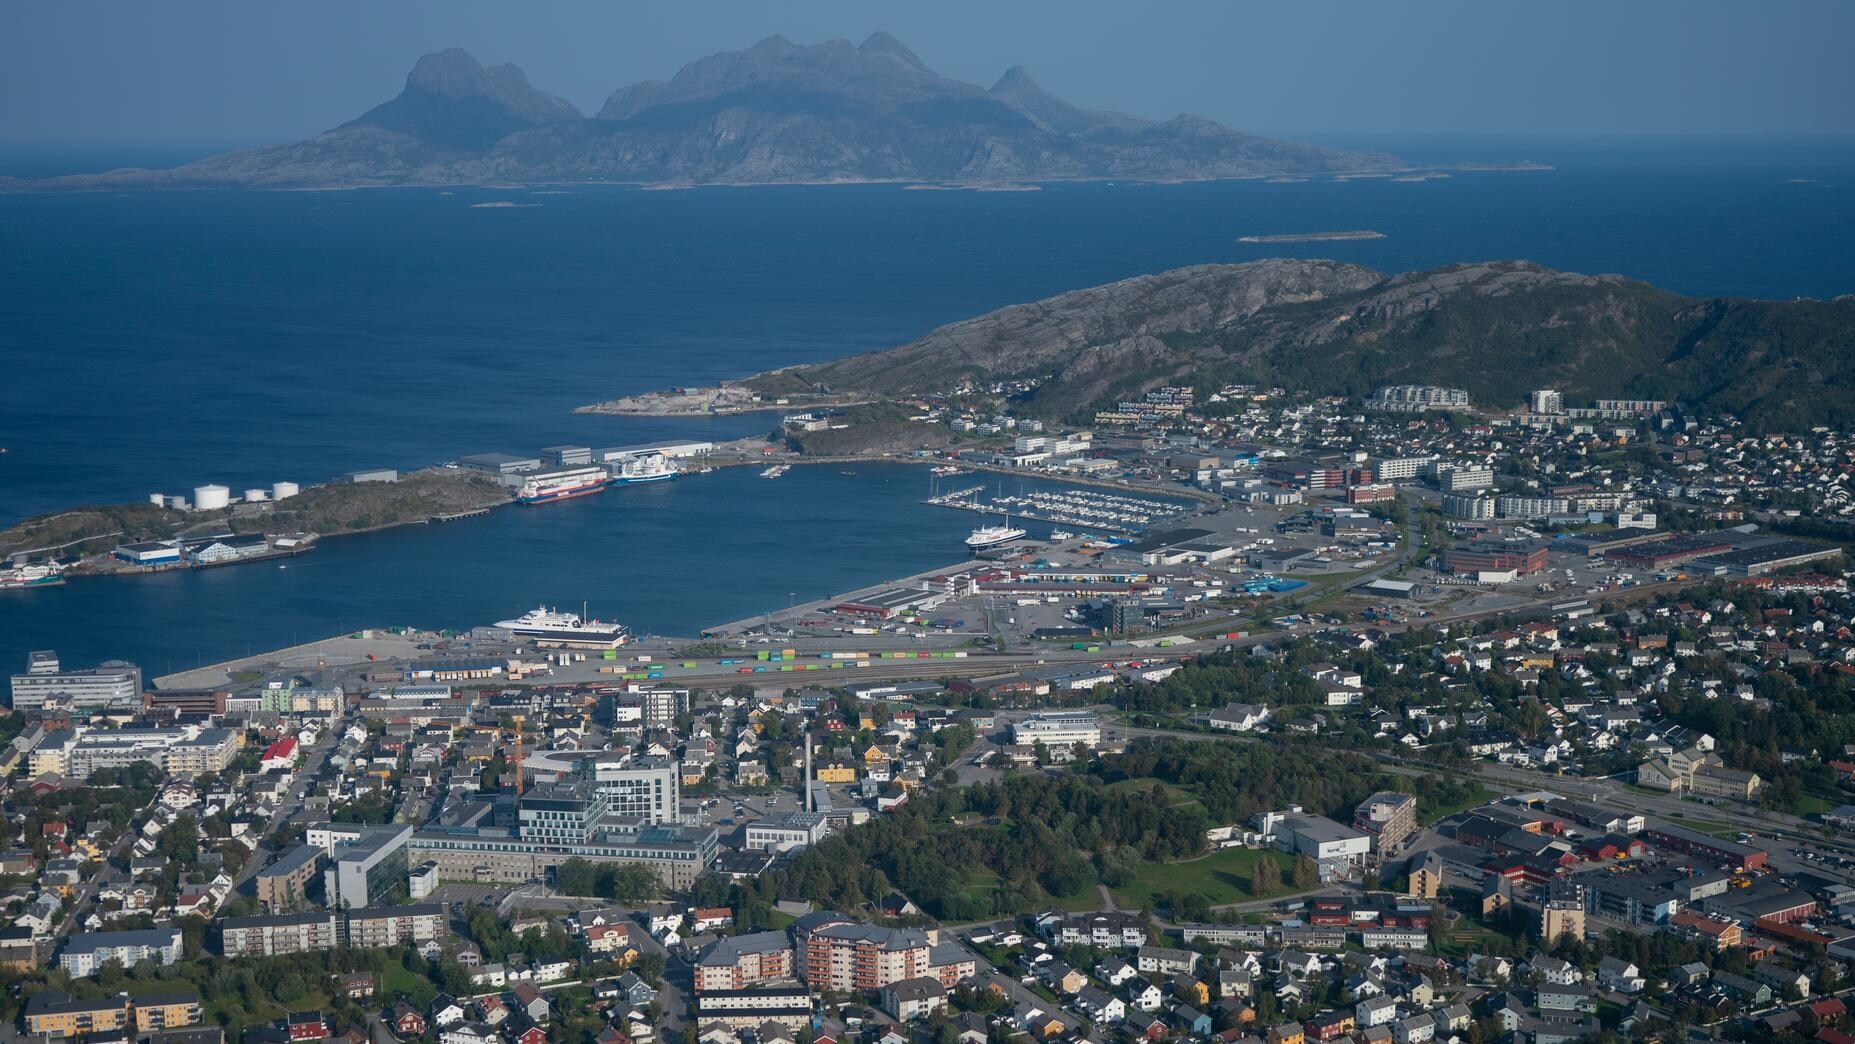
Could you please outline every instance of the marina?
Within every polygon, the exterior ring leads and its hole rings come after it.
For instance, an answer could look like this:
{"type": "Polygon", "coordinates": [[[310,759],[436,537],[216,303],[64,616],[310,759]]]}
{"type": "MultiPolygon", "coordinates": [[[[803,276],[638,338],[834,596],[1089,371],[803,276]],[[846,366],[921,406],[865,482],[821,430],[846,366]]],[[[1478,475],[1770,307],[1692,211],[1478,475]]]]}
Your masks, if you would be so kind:
{"type": "Polygon", "coordinates": [[[1001,494],[982,500],[985,486],[975,486],[928,497],[924,504],[990,514],[1006,514],[1021,519],[1119,534],[1133,533],[1159,522],[1178,517],[1187,511],[1186,506],[1162,500],[1084,488],[1034,489],[1011,495],[1001,494]]]}

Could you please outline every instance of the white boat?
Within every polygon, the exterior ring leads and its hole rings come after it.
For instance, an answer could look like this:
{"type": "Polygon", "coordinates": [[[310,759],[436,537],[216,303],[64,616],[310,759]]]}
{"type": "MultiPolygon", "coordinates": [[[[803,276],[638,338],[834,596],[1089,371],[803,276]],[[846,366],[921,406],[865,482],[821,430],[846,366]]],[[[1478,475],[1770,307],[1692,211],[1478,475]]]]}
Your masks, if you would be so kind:
{"type": "Polygon", "coordinates": [[[781,477],[790,469],[790,465],[784,464],[778,464],[765,469],[761,474],[761,478],[773,479],[781,477]]]}
{"type": "Polygon", "coordinates": [[[533,640],[538,644],[615,647],[631,640],[630,632],[623,625],[595,620],[569,612],[558,612],[546,606],[541,606],[517,618],[498,622],[495,626],[509,631],[518,640],[533,640]]]}
{"type": "Polygon", "coordinates": [[[0,590],[36,587],[57,586],[66,583],[61,570],[57,566],[46,565],[27,565],[0,568],[0,590]]]}
{"type": "Polygon", "coordinates": [[[651,452],[625,456],[608,464],[613,485],[629,485],[677,479],[680,471],[665,454],[657,452],[651,452]]]}
{"type": "Polygon", "coordinates": [[[981,527],[974,530],[965,542],[969,550],[980,550],[997,546],[1024,538],[1027,534],[1025,529],[1010,526],[1008,515],[1003,524],[981,527]]]}

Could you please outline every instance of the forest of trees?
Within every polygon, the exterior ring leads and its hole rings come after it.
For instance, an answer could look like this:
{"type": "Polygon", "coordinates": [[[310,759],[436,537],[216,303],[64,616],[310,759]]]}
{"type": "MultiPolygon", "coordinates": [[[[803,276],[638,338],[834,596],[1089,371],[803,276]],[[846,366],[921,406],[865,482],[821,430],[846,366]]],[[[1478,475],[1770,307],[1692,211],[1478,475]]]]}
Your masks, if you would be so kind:
{"type": "MultiPolygon", "coordinates": [[[[1136,741],[1125,754],[1108,756],[1061,774],[1013,773],[996,782],[930,791],[892,813],[833,837],[801,853],[787,866],[726,892],[744,926],[766,925],[774,898],[801,898],[850,911],[898,888],[939,920],[959,922],[1036,908],[1055,896],[1071,896],[1101,881],[1117,885],[1140,864],[1194,857],[1207,851],[1207,829],[1291,804],[1350,819],[1352,807],[1377,788],[1416,786],[1433,800],[1451,800],[1465,784],[1383,777],[1371,761],[1358,755],[1227,742],[1159,739],[1136,741]],[[1161,783],[1180,788],[1197,800],[1179,801],[1179,793],[1161,783]]],[[[700,885],[696,902],[720,902],[726,885],[700,885]]],[[[1308,867],[1286,867],[1299,880],[1308,867]]]]}

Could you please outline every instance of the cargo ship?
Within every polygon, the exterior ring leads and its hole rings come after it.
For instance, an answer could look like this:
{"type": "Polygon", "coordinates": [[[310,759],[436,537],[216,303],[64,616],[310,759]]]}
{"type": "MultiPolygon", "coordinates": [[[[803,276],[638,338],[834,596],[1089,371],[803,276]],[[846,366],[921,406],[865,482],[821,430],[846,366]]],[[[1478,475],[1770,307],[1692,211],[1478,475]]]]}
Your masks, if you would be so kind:
{"type": "Polygon", "coordinates": [[[54,566],[40,565],[23,565],[10,567],[0,568],[0,590],[56,586],[66,582],[61,570],[54,566]]]}
{"type": "Polygon", "coordinates": [[[508,630],[516,639],[533,641],[540,645],[562,645],[616,647],[631,640],[630,632],[623,625],[590,619],[581,614],[558,612],[546,606],[541,606],[514,619],[497,622],[494,627],[508,630]]]}
{"type": "Polygon", "coordinates": [[[574,498],[600,492],[614,484],[614,479],[601,468],[571,467],[536,473],[528,477],[515,493],[517,502],[530,505],[574,498]]]}
{"type": "Polygon", "coordinates": [[[611,471],[611,482],[615,485],[627,485],[672,480],[678,477],[679,469],[662,453],[647,453],[620,458],[608,465],[611,471]]]}

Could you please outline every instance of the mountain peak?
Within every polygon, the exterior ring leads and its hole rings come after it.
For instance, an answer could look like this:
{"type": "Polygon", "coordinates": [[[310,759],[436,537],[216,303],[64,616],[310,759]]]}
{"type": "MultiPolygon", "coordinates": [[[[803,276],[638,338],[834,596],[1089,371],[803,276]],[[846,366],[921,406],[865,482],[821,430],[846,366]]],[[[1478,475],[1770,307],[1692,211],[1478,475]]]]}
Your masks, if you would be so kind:
{"type": "Polygon", "coordinates": [[[857,51],[862,55],[886,57],[924,73],[932,72],[922,60],[898,40],[886,32],[879,30],[872,33],[858,46],[857,51]]]}
{"type": "Polygon", "coordinates": [[[1014,65],[1005,71],[990,89],[990,93],[997,94],[1013,91],[1030,90],[1040,91],[1042,90],[1024,65],[1014,65]]]}
{"type": "Polygon", "coordinates": [[[408,75],[406,83],[407,89],[421,89],[444,93],[468,90],[471,84],[489,72],[475,58],[462,48],[454,47],[424,55],[419,58],[408,75]]]}
{"type": "Polygon", "coordinates": [[[451,48],[420,57],[407,77],[406,86],[399,96],[369,111],[352,123],[377,127],[406,134],[435,145],[468,150],[485,148],[514,131],[544,124],[579,119],[582,114],[567,101],[533,88],[522,71],[512,63],[486,68],[462,48],[451,48]]]}

